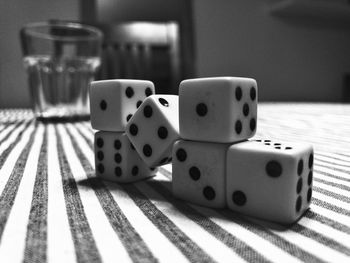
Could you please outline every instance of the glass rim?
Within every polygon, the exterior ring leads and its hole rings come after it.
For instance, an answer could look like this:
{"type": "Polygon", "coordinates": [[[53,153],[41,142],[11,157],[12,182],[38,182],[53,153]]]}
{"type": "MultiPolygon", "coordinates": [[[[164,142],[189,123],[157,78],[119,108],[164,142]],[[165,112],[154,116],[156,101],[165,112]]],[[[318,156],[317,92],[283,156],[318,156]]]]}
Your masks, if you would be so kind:
{"type": "Polygon", "coordinates": [[[34,22],[26,24],[21,29],[22,33],[27,34],[32,36],[49,40],[62,41],[79,41],[98,40],[102,40],[103,35],[102,31],[95,27],[83,24],[77,22],[59,21],[55,21],[54,23],[48,22],[34,22]],[[56,36],[49,33],[45,33],[37,31],[36,29],[43,28],[53,28],[55,27],[60,28],[64,27],[68,28],[85,30],[91,34],[87,36],[56,36]]]}

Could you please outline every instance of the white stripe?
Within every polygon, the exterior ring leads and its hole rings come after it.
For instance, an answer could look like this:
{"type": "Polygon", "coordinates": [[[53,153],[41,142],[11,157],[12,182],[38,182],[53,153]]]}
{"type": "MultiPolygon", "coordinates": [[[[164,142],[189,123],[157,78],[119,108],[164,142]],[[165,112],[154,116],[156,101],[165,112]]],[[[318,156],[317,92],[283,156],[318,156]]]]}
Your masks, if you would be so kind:
{"type": "Polygon", "coordinates": [[[0,258],[9,262],[21,262],[23,259],[23,254],[25,246],[27,227],[32,198],[35,179],[37,170],[37,166],[43,137],[43,127],[40,125],[35,135],[34,142],[29,154],[24,170],[22,179],[19,186],[18,191],[5,228],[3,233],[1,246],[0,247],[0,258]]]}
{"type": "Polygon", "coordinates": [[[333,152],[325,151],[320,151],[319,150],[320,154],[327,156],[328,157],[324,157],[319,155],[316,157],[319,157],[328,158],[333,161],[334,159],[334,161],[343,162],[344,164],[348,164],[349,166],[350,158],[350,154],[349,152],[349,156],[341,155],[338,154],[333,152]],[[339,160],[337,160],[333,158],[341,159],[339,160]]]}
{"type": "MultiPolygon", "coordinates": [[[[10,136],[8,137],[6,141],[3,142],[0,146],[0,154],[2,154],[9,146],[12,143],[16,140],[18,139],[18,135],[24,128],[25,124],[22,124],[13,131],[12,131],[10,136]]],[[[31,126],[33,126],[32,124],[31,126]]]]}
{"type": "Polygon", "coordinates": [[[347,234],[337,230],[333,228],[319,222],[305,217],[302,217],[298,222],[299,224],[327,237],[334,240],[335,241],[340,243],[344,246],[348,247],[350,250],[350,235],[347,234]]]}
{"type": "Polygon", "coordinates": [[[331,168],[333,167],[325,167],[317,166],[315,173],[317,173],[317,177],[319,175],[323,177],[325,177],[330,181],[340,184],[346,185],[346,186],[350,187],[350,182],[341,179],[349,179],[349,174],[345,172],[337,171],[333,169],[331,168]],[[323,172],[328,174],[331,176],[324,175],[317,172],[318,171],[323,172]],[[340,179],[339,179],[331,177],[332,175],[337,176],[342,178],[340,179]]]}
{"type": "Polygon", "coordinates": [[[297,258],[296,258],[258,235],[242,227],[236,223],[222,216],[215,211],[207,208],[191,205],[191,206],[202,214],[207,216],[213,221],[228,232],[235,236],[250,246],[256,251],[265,257],[269,260],[275,262],[302,262],[297,258]]]}
{"type": "Polygon", "coordinates": [[[348,176],[342,176],[342,174],[348,175],[350,172],[350,166],[346,167],[339,164],[333,163],[331,164],[324,161],[326,160],[316,160],[315,162],[316,168],[317,166],[320,171],[320,168],[329,169],[332,171],[331,174],[334,175],[333,171],[337,172],[341,175],[338,176],[341,177],[345,180],[347,180],[349,179],[348,176]],[[337,169],[341,170],[339,171],[335,170],[337,169]]]}
{"type": "Polygon", "coordinates": [[[317,160],[315,157],[315,163],[317,163],[332,166],[337,166],[337,167],[350,170],[350,159],[348,160],[340,160],[332,158],[332,157],[320,155],[317,155],[317,160]],[[328,162],[330,163],[323,163],[323,161],[328,162]]]}
{"type": "Polygon", "coordinates": [[[70,230],[65,203],[62,181],[58,157],[57,146],[57,140],[53,125],[49,124],[48,129],[48,205],[47,232],[48,244],[48,249],[47,254],[48,262],[52,263],[69,262],[76,262],[75,249],[70,230]]]}
{"type": "Polygon", "coordinates": [[[82,127],[83,126],[89,131],[93,133],[96,133],[94,132],[99,131],[94,129],[93,129],[91,125],[91,123],[90,123],[84,122],[86,123],[82,123],[82,127]]]}
{"type": "Polygon", "coordinates": [[[317,257],[329,262],[347,262],[349,261],[349,257],[320,243],[293,231],[289,230],[282,231],[278,231],[272,230],[275,234],[292,243],[298,246],[300,246],[307,251],[317,257]]]}
{"type": "MultiPolygon", "coordinates": [[[[339,179],[333,178],[329,176],[327,176],[317,172],[318,171],[314,171],[314,178],[320,179],[325,181],[342,185],[349,187],[350,187],[350,182],[347,182],[339,179]]],[[[325,171],[329,169],[327,169],[319,167],[318,169],[321,171],[327,172],[335,175],[337,174],[333,171],[325,171]]]]}
{"type": "Polygon", "coordinates": [[[89,131],[88,128],[84,125],[80,123],[77,123],[76,127],[80,130],[78,131],[82,131],[80,132],[83,133],[84,136],[89,139],[89,141],[93,142],[93,134],[90,129],[89,131]]]}
{"type": "MultiPolygon", "coordinates": [[[[121,188],[117,184],[113,184],[113,188],[112,186],[106,182],[108,188],[129,221],[135,229],[145,241],[154,256],[160,260],[160,262],[166,262],[170,259],[174,262],[187,262],[187,260],[176,247],[172,245],[168,239],[151,223],[143,213],[139,210],[135,204],[121,188]]],[[[72,125],[68,125],[69,129],[76,140],[80,148],[90,163],[90,165],[94,166],[94,153],[84,140],[82,139],[72,125]]]]}
{"type": "MultiPolygon", "coordinates": [[[[231,221],[215,211],[215,210],[194,205],[189,205],[200,213],[206,216],[221,227],[231,234],[236,237],[250,246],[256,251],[268,259],[272,261],[279,262],[301,262],[300,260],[294,257],[288,253],[277,247],[268,241],[256,234],[242,227],[233,221],[231,221]]],[[[160,178],[165,179],[167,178],[162,175],[159,175],[160,178]]]]}
{"type": "Polygon", "coordinates": [[[350,211],[350,204],[339,200],[334,198],[315,191],[313,191],[312,195],[313,197],[328,203],[337,207],[345,209],[350,211]]]}
{"type": "MultiPolygon", "coordinates": [[[[11,130],[12,130],[15,125],[16,124],[10,124],[12,125],[8,125],[1,133],[0,136],[0,140],[2,140],[10,131],[11,130]]],[[[2,125],[1,129],[3,127],[2,125]]],[[[17,128],[19,128],[18,126],[17,128]]]]}
{"type": "Polygon", "coordinates": [[[350,193],[348,193],[350,192],[345,190],[329,185],[325,184],[321,182],[314,181],[313,184],[313,186],[318,187],[331,192],[337,194],[342,195],[346,197],[348,197],[350,193]]]}
{"type": "Polygon", "coordinates": [[[116,201],[129,221],[135,229],[140,235],[143,239],[151,251],[154,256],[161,262],[188,262],[184,255],[155,227],[135,204],[125,192],[116,183],[111,188],[111,184],[107,184],[108,188],[116,201]]]}
{"type": "Polygon", "coordinates": [[[210,256],[215,260],[219,262],[246,262],[242,258],[229,248],[223,244],[209,233],[202,230],[204,229],[191,220],[186,217],[180,212],[170,203],[168,202],[160,195],[143,182],[140,182],[137,186],[139,190],[143,192],[155,206],[192,240],[196,243],[210,256]]]}
{"type": "Polygon", "coordinates": [[[169,172],[172,173],[172,164],[171,163],[169,164],[163,165],[162,168],[163,168],[169,172]]]}
{"type": "Polygon", "coordinates": [[[85,209],[85,212],[95,240],[98,249],[104,262],[115,262],[117,254],[118,256],[118,261],[125,262],[131,262],[131,260],[119,238],[115,233],[106,216],[92,188],[84,186],[78,182],[80,182],[88,179],[79,159],[78,158],[75,152],[68,135],[61,125],[57,125],[58,128],[61,135],[64,151],[67,157],[68,162],[77,185],[82,202],[85,209]]]}
{"type": "Polygon", "coordinates": [[[33,130],[34,126],[32,124],[24,133],[20,141],[12,150],[0,171],[0,192],[1,194],[11,174],[16,162],[20,155],[26,144],[29,140],[30,134],[33,130]]]}
{"type": "Polygon", "coordinates": [[[92,167],[94,167],[95,163],[94,158],[94,152],[88,145],[85,141],[79,134],[74,126],[70,124],[66,124],[68,125],[66,126],[73,136],[77,143],[79,147],[82,151],[92,167]]]}
{"type": "Polygon", "coordinates": [[[340,214],[328,209],[324,208],[313,203],[311,205],[311,210],[317,214],[319,214],[330,219],[331,220],[335,221],[348,227],[350,227],[350,217],[340,214]]]}
{"type": "MultiPolygon", "coordinates": [[[[302,225],[304,225],[322,234],[327,235],[331,238],[336,238],[336,241],[342,241],[346,242],[350,240],[350,237],[346,234],[324,225],[316,221],[312,220],[312,223],[304,223],[311,221],[306,218],[304,218],[300,221],[302,225]]],[[[313,205],[312,210],[317,213],[327,216],[331,219],[337,221],[337,220],[346,225],[350,226],[350,218],[336,213],[320,207],[313,205]]],[[[253,236],[250,241],[246,240],[248,244],[252,245],[256,244],[257,239],[253,236]]],[[[248,236],[244,234],[238,234],[236,229],[233,233],[239,238],[244,238],[248,236]]],[[[258,245],[257,247],[254,247],[254,249],[260,252],[259,249],[266,247],[262,245],[258,245]]],[[[232,222],[226,224],[231,227],[232,222]]],[[[205,208],[198,208],[199,211],[205,208]]],[[[216,216],[212,220],[216,221],[216,216]]],[[[192,206],[196,208],[196,206],[192,206]]],[[[267,256],[270,254],[269,252],[267,256]]],[[[349,243],[346,244],[350,244],[350,241],[349,243]]],[[[315,196],[315,191],[314,194],[315,196]]],[[[345,244],[347,243],[342,243],[345,244]]]]}

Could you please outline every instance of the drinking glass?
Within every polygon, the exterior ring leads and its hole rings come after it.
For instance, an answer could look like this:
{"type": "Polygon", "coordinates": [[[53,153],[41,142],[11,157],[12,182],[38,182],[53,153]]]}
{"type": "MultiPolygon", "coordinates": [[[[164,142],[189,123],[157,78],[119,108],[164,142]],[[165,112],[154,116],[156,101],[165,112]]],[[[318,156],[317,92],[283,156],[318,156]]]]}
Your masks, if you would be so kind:
{"type": "Polygon", "coordinates": [[[90,82],[94,79],[101,62],[100,56],[101,50],[101,44],[103,36],[100,30],[94,27],[72,22],[56,21],[54,22],[39,22],[27,24],[21,29],[20,34],[23,53],[23,61],[27,74],[33,110],[37,119],[42,120],[73,120],[88,119],[90,114],[89,105],[89,96],[88,89],[90,82]]]}

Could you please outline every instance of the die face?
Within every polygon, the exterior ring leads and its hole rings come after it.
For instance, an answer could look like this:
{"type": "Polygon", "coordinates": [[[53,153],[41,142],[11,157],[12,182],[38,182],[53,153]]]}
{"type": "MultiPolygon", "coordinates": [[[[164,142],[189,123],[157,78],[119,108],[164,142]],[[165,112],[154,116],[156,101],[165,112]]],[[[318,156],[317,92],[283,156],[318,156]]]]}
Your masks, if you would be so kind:
{"type": "Polygon", "coordinates": [[[134,182],[146,178],[153,176],[157,171],[149,168],[146,165],[141,159],[134,148],[132,146],[125,133],[100,131],[100,132],[95,133],[95,159],[96,175],[101,178],[107,180],[122,183],[134,182]]]}
{"type": "Polygon", "coordinates": [[[155,89],[153,83],[149,81],[141,80],[115,79],[117,80],[111,80],[95,81],[91,83],[90,90],[91,123],[93,128],[98,130],[113,131],[124,131],[127,123],[130,118],[134,114],[145,98],[153,94],[155,89]]]}
{"type": "Polygon", "coordinates": [[[154,85],[151,81],[137,80],[123,80],[123,85],[121,85],[121,94],[122,98],[121,103],[122,103],[121,112],[122,127],[125,129],[126,125],[133,115],[141,105],[144,100],[149,96],[155,93],[154,85]]]}
{"type": "Polygon", "coordinates": [[[115,131],[122,131],[120,111],[121,106],[117,99],[120,98],[120,81],[109,81],[95,81],[91,83],[90,88],[90,106],[91,124],[93,128],[98,130],[115,131]]]}
{"type": "Polygon", "coordinates": [[[240,143],[233,145],[228,149],[227,160],[227,204],[230,209],[252,216],[285,224],[290,224],[297,220],[305,211],[310,206],[312,191],[313,151],[312,146],[285,142],[274,142],[270,140],[261,140],[257,141],[249,141],[240,143]]]}
{"type": "Polygon", "coordinates": [[[179,140],[174,144],[173,151],[173,156],[172,171],[173,175],[172,180],[173,194],[178,198],[197,204],[204,206],[216,208],[221,208],[225,207],[226,201],[225,186],[226,182],[225,175],[225,158],[228,145],[224,144],[198,142],[179,140]]]}
{"type": "Polygon", "coordinates": [[[178,116],[178,96],[174,95],[152,95],[146,99],[139,109],[130,120],[126,128],[126,132],[129,138],[142,158],[149,167],[153,167],[165,164],[171,162],[171,154],[172,146],[175,140],[179,139],[178,116]]]}
{"type": "Polygon", "coordinates": [[[234,142],[243,140],[251,137],[256,133],[257,109],[257,85],[255,80],[247,78],[220,77],[216,78],[207,78],[186,80],[181,82],[179,92],[180,130],[180,136],[185,139],[192,140],[214,142],[234,142]]]}

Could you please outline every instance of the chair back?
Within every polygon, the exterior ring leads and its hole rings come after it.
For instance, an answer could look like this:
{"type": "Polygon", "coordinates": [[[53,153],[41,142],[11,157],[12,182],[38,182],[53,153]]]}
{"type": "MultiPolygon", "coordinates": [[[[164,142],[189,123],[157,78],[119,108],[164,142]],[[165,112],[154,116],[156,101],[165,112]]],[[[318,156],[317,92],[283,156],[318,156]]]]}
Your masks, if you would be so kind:
{"type": "Polygon", "coordinates": [[[161,23],[151,22],[127,22],[125,23],[106,25],[100,25],[99,27],[104,32],[105,38],[103,49],[100,79],[122,78],[135,79],[145,79],[154,81],[157,93],[166,94],[177,94],[181,74],[180,69],[179,32],[178,23],[172,22],[161,23]]]}

